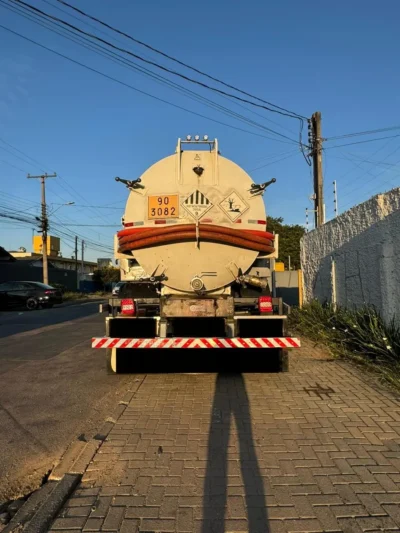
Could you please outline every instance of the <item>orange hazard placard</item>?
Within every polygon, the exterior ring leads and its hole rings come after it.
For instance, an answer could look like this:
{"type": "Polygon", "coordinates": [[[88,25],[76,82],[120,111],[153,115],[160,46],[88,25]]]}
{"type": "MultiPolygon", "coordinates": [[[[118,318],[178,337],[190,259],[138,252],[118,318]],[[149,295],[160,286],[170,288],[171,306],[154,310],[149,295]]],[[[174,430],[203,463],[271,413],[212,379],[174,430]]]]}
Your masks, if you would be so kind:
{"type": "Polygon", "coordinates": [[[155,196],[148,196],[148,219],[158,219],[179,218],[179,195],[159,195],[155,196]]]}

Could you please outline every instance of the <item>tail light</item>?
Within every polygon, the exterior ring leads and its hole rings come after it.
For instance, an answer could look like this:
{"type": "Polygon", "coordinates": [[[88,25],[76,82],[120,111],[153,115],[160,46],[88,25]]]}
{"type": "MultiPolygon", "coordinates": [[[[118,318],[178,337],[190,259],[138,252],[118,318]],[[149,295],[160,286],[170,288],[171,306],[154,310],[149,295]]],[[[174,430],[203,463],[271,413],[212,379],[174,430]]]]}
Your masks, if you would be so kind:
{"type": "Polygon", "coordinates": [[[45,292],[44,292],[46,295],[53,294],[57,291],[51,290],[45,290],[45,292]]]}
{"type": "Polygon", "coordinates": [[[268,296],[262,296],[258,298],[258,306],[260,313],[273,313],[272,297],[268,296]]]}
{"type": "Polygon", "coordinates": [[[135,301],[132,299],[122,299],[121,302],[121,313],[125,315],[132,316],[136,315],[136,310],[135,301]]]}

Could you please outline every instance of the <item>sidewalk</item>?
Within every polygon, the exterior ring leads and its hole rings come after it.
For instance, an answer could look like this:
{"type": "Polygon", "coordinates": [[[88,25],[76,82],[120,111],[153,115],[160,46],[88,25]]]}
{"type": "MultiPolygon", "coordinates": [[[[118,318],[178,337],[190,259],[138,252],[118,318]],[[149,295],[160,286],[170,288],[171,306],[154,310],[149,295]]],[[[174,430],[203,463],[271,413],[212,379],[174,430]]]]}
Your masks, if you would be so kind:
{"type": "Polygon", "coordinates": [[[111,430],[87,468],[80,484],[53,524],[50,531],[100,531],[125,533],[148,532],[194,532],[198,533],[247,532],[253,533],[316,532],[348,532],[400,531],[400,402],[391,393],[372,386],[352,367],[330,359],[306,342],[305,347],[291,355],[291,372],[282,374],[213,375],[141,375],[136,391],[118,420],[109,420],[111,430]]]}

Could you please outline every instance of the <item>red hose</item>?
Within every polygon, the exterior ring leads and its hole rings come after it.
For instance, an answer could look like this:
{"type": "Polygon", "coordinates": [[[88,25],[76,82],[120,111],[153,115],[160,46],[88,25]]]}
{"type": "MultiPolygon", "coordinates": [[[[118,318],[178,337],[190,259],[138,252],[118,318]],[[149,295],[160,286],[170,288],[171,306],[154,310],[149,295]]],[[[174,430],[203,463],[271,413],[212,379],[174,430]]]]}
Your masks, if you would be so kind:
{"type": "MultiPolygon", "coordinates": [[[[173,226],[156,228],[131,228],[122,230],[118,233],[119,245],[119,252],[121,253],[138,249],[179,242],[196,241],[196,227],[193,223],[173,226]]],[[[240,230],[226,227],[207,224],[200,224],[198,230],[199,240],[230,245],[261,252],[269,253],[273,253],[274,249],[273,243],[274,235],[270,232],[255,230],[240,230]]]]}

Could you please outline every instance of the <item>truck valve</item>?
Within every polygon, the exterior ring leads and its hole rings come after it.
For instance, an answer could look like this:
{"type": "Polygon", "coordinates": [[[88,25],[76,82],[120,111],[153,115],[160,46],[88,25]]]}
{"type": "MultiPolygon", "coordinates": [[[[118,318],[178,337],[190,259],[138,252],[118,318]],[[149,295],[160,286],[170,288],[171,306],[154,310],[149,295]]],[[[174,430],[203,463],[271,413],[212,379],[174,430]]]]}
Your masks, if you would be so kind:
{"type": "Polygon", "coordinates": [[[263,184],[257,184],[253,183],[251,186],[250,193],[253,194],[262,194],[267,187],[272,184],[276,182],[276,179],[274,178],[273,177],[270,181],[262,183],[263,184]]]}
{"type": "Polygon", "coordinates": [[[135,180],[127,180],[117,177],[115,177],[115,181],[124,183],[128,189],[143,189],[144,187],[145,186],[141,184],[141,180],[142,179],[138,178],[135,180]]]}

